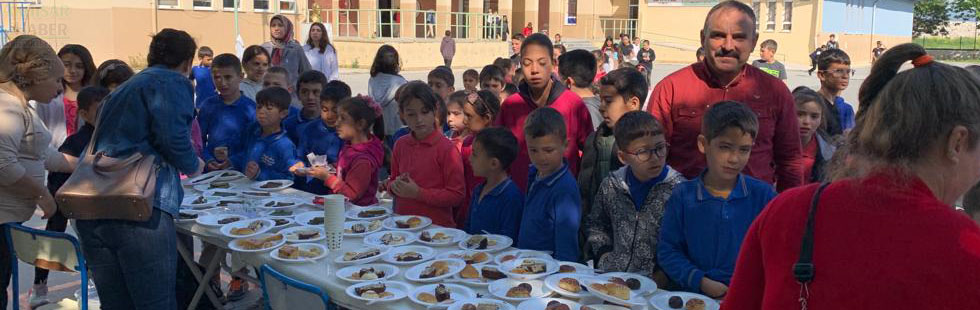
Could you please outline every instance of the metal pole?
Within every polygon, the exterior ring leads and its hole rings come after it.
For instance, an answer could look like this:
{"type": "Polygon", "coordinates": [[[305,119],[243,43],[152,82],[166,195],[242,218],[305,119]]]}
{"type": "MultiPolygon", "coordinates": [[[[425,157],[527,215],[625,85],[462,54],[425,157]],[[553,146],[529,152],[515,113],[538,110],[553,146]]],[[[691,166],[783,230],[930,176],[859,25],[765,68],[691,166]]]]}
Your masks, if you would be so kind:
{"type": "Polygon", "coordinates": [[[240,0],[235,0],[234,5],[235,3],[235,10],[234,15],[235,21],[236,39],[236,41],[238,36],[240,36],[239,25],[239,12],[240,0]]]}

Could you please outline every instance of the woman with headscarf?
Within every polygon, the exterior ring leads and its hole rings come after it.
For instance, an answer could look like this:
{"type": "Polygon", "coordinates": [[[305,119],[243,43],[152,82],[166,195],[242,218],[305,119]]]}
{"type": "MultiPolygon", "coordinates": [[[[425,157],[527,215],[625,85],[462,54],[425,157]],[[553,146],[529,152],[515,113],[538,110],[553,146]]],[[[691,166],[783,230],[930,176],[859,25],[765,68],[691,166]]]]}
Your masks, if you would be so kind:
{"type": "Polygon", "coordinates": [[[265,42],[262,46],[268,51],[271,56],[269,67],[279,66],[285,68],[289,73],[289,85],[295,85],[299,77],[302,73],[312,69],[311,65],[302,46],[294,39],[293,24],[289,19],[282,15],[274,15],[270,21],[270,27],[271,41],[265,42]]]}

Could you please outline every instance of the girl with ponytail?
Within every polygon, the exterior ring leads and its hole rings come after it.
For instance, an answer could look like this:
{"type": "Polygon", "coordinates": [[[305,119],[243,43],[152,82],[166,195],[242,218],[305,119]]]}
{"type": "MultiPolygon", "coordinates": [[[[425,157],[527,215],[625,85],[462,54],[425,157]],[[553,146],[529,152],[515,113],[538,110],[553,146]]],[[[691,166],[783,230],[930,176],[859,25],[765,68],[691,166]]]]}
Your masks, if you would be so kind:
{"type": "Polygon", "coordinates": [[[950,206],[980,179],[980,80],[965,69],[937,62],[919,45],[903,44],[890,49],[877,61],[860,89],[856,126],[847,138],[845,146],[833,183],[792,189],[775,198],[755,220],[746,235],[723,309],[946,309],[975,308],[980,299],[980,227],[950,206]],[[914,68],[899,72],[901,66],[910,61],[914,68]]]}
{"type": "Polygon", "coordinates": [[[325,185],[335,193],[344,195],[355,205],[366,206],[376,204],[378,201],[375,194],[378,186],[378,171],[383,163],[384,155],[384,149],[380,137],[384,137],[384,125],[381,108],[369,96],[360,96],[343,99],[337,107],[337,135],[346,142],[338,157],[338,169],[336,173],[323,171],[317,174],[317,169],[326,169],[321,167],[315,167],[311,174],[323,180],[325,185]]]}

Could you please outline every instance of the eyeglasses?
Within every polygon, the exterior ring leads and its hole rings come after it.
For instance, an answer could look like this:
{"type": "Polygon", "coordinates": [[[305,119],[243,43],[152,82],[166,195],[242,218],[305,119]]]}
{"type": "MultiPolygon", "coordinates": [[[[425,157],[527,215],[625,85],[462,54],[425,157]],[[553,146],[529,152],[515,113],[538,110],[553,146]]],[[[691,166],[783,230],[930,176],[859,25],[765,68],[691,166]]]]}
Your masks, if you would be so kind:
{"type": "Polygon", "coordinates": [[[854,76],[856,72],[855,70],[851,69],[837,69],[835,70],[821,70],[821,72],[828,73],[829,73],[837,77],[847,77],[854,76]]]}
{"type": "Polygon", "coordinates": [[[658,145],[651,149],[640,149],[633,152],[628,151],[624,151],[624,153],[635,156],[638,161],[644,162],[648,161],[655,155],[659,158],[665,158],[669,145],[668,143],[664,143],[658,145]]]}

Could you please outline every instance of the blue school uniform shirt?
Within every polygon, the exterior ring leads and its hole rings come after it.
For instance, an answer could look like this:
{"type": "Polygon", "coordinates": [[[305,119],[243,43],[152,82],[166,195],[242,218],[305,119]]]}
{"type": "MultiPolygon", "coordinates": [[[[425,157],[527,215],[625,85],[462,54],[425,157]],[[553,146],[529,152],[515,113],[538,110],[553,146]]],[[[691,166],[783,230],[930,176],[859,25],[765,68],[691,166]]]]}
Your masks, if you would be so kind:
{"type": "Polygon", "coordinates": [[[853,128],[855,125],[855,113],[853,107],[848,103],[842,97],[838,96],[835,99],[834,105],[838,112],[839,119],[841,126],[842,130],[847,130],[853,128]]]}
{"type": "Polygon", "coordinates": [[[665,165],[662,170],[662,172],[658,176],[644,182],[639,181],[634,175],[631,170],[631,168],[627,168],[626,175],[626,181],[629,189],[631,200],[632,200],[637,211],[639,211],[645,202],[649,192],[652,188],[655,185],[666,179],[670,168],[665,165]]]}
{"type": "Polygon", "coordinates": [[[210,67],[198,66],[193,66],[192,69],[191,80],[195,82],[195,107],[200,108],[204,101],[218,94],[212,78],[210,67]]]}
{"type": "Polygon", "coordinates": [[[306,119],[302,117],[301,109],[291,106],[290,106],[288,115],[282,122],[282,128],[285,132],[288,138],[296,145],[300,145],[300,135],[301,127],[307,124],[318,122],[322,123],[319,112],[314,118],[306,119]]]}
{"type": "Polygon", "coordinates": [[[243,142],[246,147],[246,151],[243,156],[234,157],[233,161],[237,162],[236,167],[240,171],[244,173],[248,162],[256,162],[259,167],[259,172],[254,181],[259,181],[283,179],[293,179],[293,175],[288,169],[300,161],[295,146],[288,138],[283,131],[263,137],[261,128],[256,122],[249,130],[243,142]]]}
{"type": "MultiPolygon", "coordinates": [[[[312,153],[316,155],[326,155],[329,163],[336,166],[339,153],[345,142],[338,135],[335,128],[329,127],[322,121],[305,123],[297,128],[299,141],[297,148],[299,159],[305,163],[307,167],[311,166],[306,157],[307,154],[312,153]]],[[[324,181],[309,177],[301,177],[297,176],[295,182],[296,188],[320,195],[325,195],[330,193],[330,189],[324,185],[324,181]]]]}
{"type": "Polygon", "coordinates": [[[523,211],[524,197],[520,190],[511,179],[507,178],[491,190],[481,200],[480,196],[487,183],[483,182],[474,188],[470,205],[469,216],[464,229],[468,234],[482,234],[487,233],[505,235],[517,241],[523,211]]]}
{"type": "MultiPolygon", "coordinates": [[[[243,134],[256,120],[255,112],[256,108],[255,102],[243,95],[231,105],[226,105],[219,94],[204,101],[201,106],[198,120],[201,130],[204,147],[203,154],[205,162],[214,160],[213,148],[224,146],[228,147],[229,156],[234,156],[244,151],[243,142],[243,134]]],[[[237,166],[233,168],[245,168],[237,166]]]]}
{"type": "Polygon", "coordinates": [[[742,174],[737,177],[735,186],[727,198],[719,198],[711,195],[704,186],[703,174],[694,179],[676,185],[666,207],[660,230],[660,240],[657,246],[657,255],[658,263],[671,279],[681,285],[684,291],[701,293],[700,284],[703,276],[729,286],[742,241],[751,223],[777,193],[770,184],[742,174]]]}
{"type": "Polygon", "coordinates": [[[576,181],[569,170],[567,163],[563,163],[562,167],[549,176],[538,178],[537,173],[537,168],[532,164],[529,170],[529,187],[525,200],[518,239],[518,248],[526,249],[552,251],[555,258],[564,261],[577,261],[580,250],[578,244],[578,234],[581,217],[581,199],[576,181]]]}

